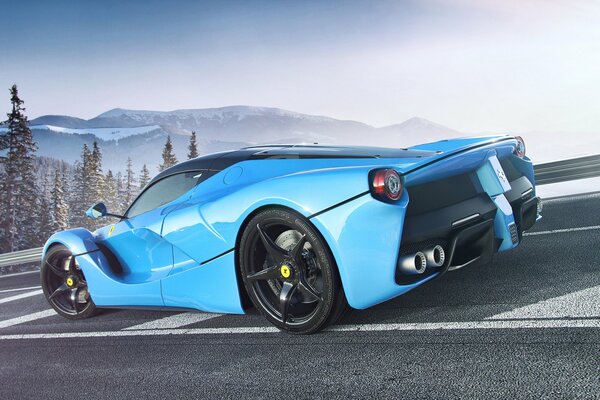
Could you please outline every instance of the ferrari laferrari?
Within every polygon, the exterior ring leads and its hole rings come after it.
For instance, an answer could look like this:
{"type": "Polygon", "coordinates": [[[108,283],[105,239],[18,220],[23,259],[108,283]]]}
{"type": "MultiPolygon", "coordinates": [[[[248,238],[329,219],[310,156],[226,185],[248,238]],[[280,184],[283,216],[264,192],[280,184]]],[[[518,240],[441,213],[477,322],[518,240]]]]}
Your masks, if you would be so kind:
{"type": "Polygon", "coordinates": [[[243,314],[254,308],[281,330],[303,334],[314,333],[337,321],[348,308],[364,309],[397,297],[449,271],[466,267],[473,268],[489,262],[495,253],[514,249],[539,218],[542,204],[536,193],[533,169],[521,137],[498,136],[452,139],[405,148],[390,148],[313,145],[265,145],[207,155],[177,164],[154,177],[122,215],[113,213],[102,202],[92,206],[86,214],[91,218],[111,218],[113,222],[93,232],[80,228],[56,232],[45,244],[40,278],[47,301],[60,315],[72,319],[89,318],[103,308],[143,308],[243,314]]]}

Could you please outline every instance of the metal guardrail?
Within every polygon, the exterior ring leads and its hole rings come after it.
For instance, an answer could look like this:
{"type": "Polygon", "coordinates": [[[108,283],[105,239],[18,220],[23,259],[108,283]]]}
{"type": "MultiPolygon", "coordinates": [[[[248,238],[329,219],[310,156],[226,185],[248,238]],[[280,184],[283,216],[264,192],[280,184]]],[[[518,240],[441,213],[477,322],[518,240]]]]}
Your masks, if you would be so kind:
{"type": "Polygon", "coordinates": [[[600,155],[590,156],[539,164],[534,167],[535,173],[536,184],[541,185],[568,181],[596,177],[600,176],[600,155]]]}
{"type": "Polygon", "coordinates": [[[0,254],[0,267],[13,265],[17,265],[29,263],[39,262],[41,259],[43,248],[41,247],[26,250],[18,251],[10,253],[0,254]]]}
{"type": "MultiPolygon", "coordinates": [[[[535,177],[537,185],[541,185],[568,181],[600,176],[600,155],[589,156],[541,164],[534,166],[535,177]]],[[[40,262],[43,248],[35,248],[4,254],[0,254],[0,267],[14,265],[18,265],[27,263],[40,262]]]]}

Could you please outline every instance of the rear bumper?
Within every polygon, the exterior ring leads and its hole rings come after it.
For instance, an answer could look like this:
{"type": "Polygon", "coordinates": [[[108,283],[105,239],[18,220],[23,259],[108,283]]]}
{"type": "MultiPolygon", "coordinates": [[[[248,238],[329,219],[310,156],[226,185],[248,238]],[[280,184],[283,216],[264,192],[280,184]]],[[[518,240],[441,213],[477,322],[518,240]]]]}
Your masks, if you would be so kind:
{"type": "Polygon", "coordinates": [[[398,285],[413,284],[435,275],[467,266],[475,266],[489,263],[494,253],[511,249],[519,245],[523,237],[523,232],[531,228],[538,219],[538,199],[535,195],[535,187],[526,174],[508,164],[509,160],[504,159],[502,163],[512,170],[508,171],[510,190],[491,196],[485,189],[485,183],[482,184],[474,172],[446,179],[453,182],[452,187],[461,191],[462,197],[453,196],[460,201],[450,204],[440,193],[446,184],[442,181],[435,181],[416,187],[413,192],[408,188],[410,199],[401,242],[395,279],[398,285]],[[400,268],[401,260],[437,245],[441,246],[445,251],[444,264],[440,267],[428,267],[421,274],[411,274],[400,268]],[[430,200],[436,196],[443,197],[438,200],[430,200]],[[428,208],[421,205],[428,202],[428,208]],[[414,203],[419,204],[411,208],[414,203]]]}
{"type": "Polygon", "coordinates": [[[521,239],[523,230],[530,228],[536,218],[537,203],[533,181],[533,171],[529,160],[523,160],[518,167],[518,178],[525,177],[521,183],[528,184],[526,196],[511,196],[521,189],[502,190],[500,183],[488,181],[496,177],[489,161],[497,157],[501,160],[512,154],[513,148],[478,149],[476,155],[466,160],[471,163],[468,170],[460,160],[447,159],[452,166],[459,165],[464,169],[444,168],[437,164],[435,170],[431,167],[406,177],[407,185],[402,197],[397,203],[391,204],[376,200],[368,193],[310,219],[326,240],[336,261],[344,290],[349,303],[353,308],[363,309],[400,295],[450,270],[489,262],[495,252],[508,250],[517,246],[521,239]],[[411,275],[397,270],[400,257],[413,251],[423,250],[426,246],[440,243],[447,256],[442,267],[426,268],[424,273],[411,275]],[[448,174],[448,170],[454,171],[455,175],[448,174]]]}

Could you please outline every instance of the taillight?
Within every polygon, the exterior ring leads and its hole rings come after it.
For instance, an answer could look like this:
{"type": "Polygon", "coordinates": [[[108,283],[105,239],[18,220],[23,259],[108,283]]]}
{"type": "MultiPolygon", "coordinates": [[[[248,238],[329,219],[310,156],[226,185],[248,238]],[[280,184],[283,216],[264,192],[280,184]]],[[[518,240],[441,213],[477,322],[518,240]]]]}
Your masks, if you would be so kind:
{"type": "Polygon", "coordinates": [[[515,139],[517,140],[517,144],[514,151],[514,154],[521,158],[525,157],[526,153],[526,148],[525,143],[522,137],[516,135],[515,139]]]}
{"type": "Polygon", "coordinates": [[[393,169],[382,169],[371,172],[371,189],[373,196],[383,201],[396,201],[400,199],[403,189],[402,181],[400,175],[393,169]]]}

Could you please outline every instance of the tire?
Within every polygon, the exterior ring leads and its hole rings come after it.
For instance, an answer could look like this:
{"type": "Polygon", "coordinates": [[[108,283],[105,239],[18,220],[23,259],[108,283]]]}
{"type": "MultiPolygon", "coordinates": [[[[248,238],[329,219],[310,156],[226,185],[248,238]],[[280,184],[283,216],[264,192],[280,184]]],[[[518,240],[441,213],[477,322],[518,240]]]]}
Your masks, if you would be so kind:
{"type": "Polygon", "coordinates": [[[83,274],[72,254],[64,245],[55,245],[50,247],[42,261],[41,270],[41,284],[45,297],[54,310],[60,315],[68,319],[77,320],[88,318],[97,314],[98,310],[90,296],[87,287],[87,283],[83,274]]]}
{"type": "Polygon", "coordinates": [[[260,212],[249,221],[242,235],[238,250],[239,269],[246,290],[254,306],[274,325],[282,330],[297,334],[309,334],[317,332],[328,325],[337,321],[348,307],[335,262],[326,243],[319,233],[306,218],[292,211],[280,208],[270,208],[260,212]]]}

